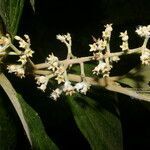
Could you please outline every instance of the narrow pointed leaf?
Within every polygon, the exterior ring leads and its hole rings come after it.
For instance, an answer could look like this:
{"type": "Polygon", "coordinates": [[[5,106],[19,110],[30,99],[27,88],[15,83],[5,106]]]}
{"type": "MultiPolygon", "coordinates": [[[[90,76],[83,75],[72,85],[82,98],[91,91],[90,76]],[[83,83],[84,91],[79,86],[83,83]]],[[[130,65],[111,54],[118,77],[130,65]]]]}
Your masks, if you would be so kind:
{"type": "Polygon", "coordinates": [[[4,22],[7,32],[11,34],[13,37],[16,34],[19,22],[22,12],[24,4],[24,0],[0,0],[0,15],[2,18],[4,22]]]}
{"type": "Polygon", "coordinates": [[[1,73],[0,76],[0,84],[8,96],[16,111],[20,119],[27,136],[33,149],[44,150],[51,150],[51,149],[55,150],[59,149],[57,147],[51,140],[48,136],[45,131],[42,123],[39,116],[38,115],[23,99],[21,96],[22,95],[17,94],[16,92],[9,81],[5,76],[5,75],[1,73]]]}

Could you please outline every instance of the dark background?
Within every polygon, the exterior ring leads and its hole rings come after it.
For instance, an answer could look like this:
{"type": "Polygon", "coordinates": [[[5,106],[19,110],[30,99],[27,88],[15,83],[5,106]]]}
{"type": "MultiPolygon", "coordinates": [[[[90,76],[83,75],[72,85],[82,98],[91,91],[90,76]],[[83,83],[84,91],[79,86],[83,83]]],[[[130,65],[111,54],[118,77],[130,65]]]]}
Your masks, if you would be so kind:
{"type": "MultiPolygon", "coordinates": [[[[26,1],[18,32],[19,35],[28,34],[31,38],[33,51],[35,49],[34,59],[33,57],[35,63],[43,62],[46,56],[52,52],[60,58],[65,58],[66,52],[64,45],[56,40],[56,34],[62,34],[71,33],[73,42],[73,53],[78,56],[89,55],[89,48],[88,44],[92,42],[92,36],[99,37],[101,36],[101,31],[104,29],[103,26],[108,23],[113,23],[113,32],[111,44],[112,51],[119,51],[119,47],[120,41],[119,37],[119,32],[124,31],[127,29],[130,37],[129,41],[131,49],[142,44],[142,39],[135,34],[135,29],[140,25],[146,25],[150,24],[150,0],[106,0],[80,1],[52,0],[43,0],[45,1],[36,0],[35,11],[34,13],[28,1],[26,1]]],[[[18,82],[18,91],[24,95],[24,97],[33,108],[38,112],[42,119],[48,134],[62,150],[84,149],[89,150],[89,145],[83,136],[81,135],[79,130],[75,124],[71,113],[63,100],[56,103],[52,101],[39,91],[37,92],[36,86],[32,78],[22,80],[15,78],[15,83],[18,82]],[[27,83],[31,82],[30,89],[27,83]],[[20,84],[25,85],[20,88],[20,84]]],[[[150,125],[149,121],[150,115],[149,111],[138,101],[127,96],[119,95],[119,107],[121,118],[123,132],[124,146],[124,150],[145,150],[150,149],[150,125]]],[[[124,58],[117,67],[120,67],[113,71],[114,74],[121,74],[126,72],[135,66],[139,61],[138,56],[131,56],[127,58],[124,58]]],[[[24,149],[28,149],[28,146],[24,146],[24,149]]]]}

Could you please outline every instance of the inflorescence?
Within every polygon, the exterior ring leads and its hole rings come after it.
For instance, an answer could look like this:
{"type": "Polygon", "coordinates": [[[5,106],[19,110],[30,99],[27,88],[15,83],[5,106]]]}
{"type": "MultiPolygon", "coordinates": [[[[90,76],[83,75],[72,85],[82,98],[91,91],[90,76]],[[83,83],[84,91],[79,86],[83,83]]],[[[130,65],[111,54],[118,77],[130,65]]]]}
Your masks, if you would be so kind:
{"type": "Polygon", "coordinates": [[[107,24],[104,31],[102,33],[102,38],[94,39],[94,42],[91,44],[89,44],[89,51],[92,52],[92,56],[83,57],[77,58],[72,53],[72,41],[71,36],[68,32],[67,35],[57,35],[56,38],[60,41],[66,45],[68,51],[66,60],[60,60],[52,53],[46,58],[45,63],[35,65],[31,60],[34,52],[31,48],[30,39],[28,35],[24,35],[24,39],[18,36],[13,37],[19,44],[18,49],[12,42],[12,40],[8,34],[0,38],[0,55],[1,59],[8,55],[15,55],[19,57],[18,62],[19,63],[7,65],[8,73],[13,73],[22,79],[26,75],[28,70],[27,67],[31,65],[32,71],[31,71],[35,78],[36,82],[38,86],[38,89],[42,90],[44,93],[47,88],[49,81],[53,79],[57,81],[58,87],[51,92],[50,96],[52,99],[57,100],[63,92],[67,95],[71,95],[77,92],[84,94],[86,94],[92,84],[86,81],[86,76],[84,70],[84,63],[90,61],[97,61],[97,66],[92,70],[93,74],[102,75],[105,79],[109,78],[110,72],[113,66],[113,62],[117,62],[121,59],[119,58],[121,55],[128,54],[139,53],[142,64],[146,65],[150,65],[150,50],[146,47],[148,40],[150,36],[150,25],[146,26],[139,26],[136,30],[136,32],[139,36],[145,38],[142,46],[138,48],[132,49],[129,48],[128,40],[129,38],[127,31],[120,33],[120,37],[122,41],[120,47],[122,50],[121,52],[117,52],[111,53],[110,48],[110,44],[111,34],[113,30],[112,24],[107,24]],[[79,64],[81,72],[81,81],[75,83],[70,81],[68,77],[68,72],[70,67],[75,64],[79,64]]]}

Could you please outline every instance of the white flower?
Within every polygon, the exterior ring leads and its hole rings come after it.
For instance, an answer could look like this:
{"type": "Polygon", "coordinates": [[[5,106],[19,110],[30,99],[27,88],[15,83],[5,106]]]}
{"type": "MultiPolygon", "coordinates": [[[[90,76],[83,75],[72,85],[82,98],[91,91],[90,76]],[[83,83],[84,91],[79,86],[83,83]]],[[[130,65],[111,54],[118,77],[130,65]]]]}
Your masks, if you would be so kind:
{"type": "Polygon", "coordinates": [[[23,55],[19,57],[21,58],[17,61],[20,62],[21,62],[23,66],[25,63],[26,65],[27,59],[26,55],[23,55]]]}
{"type": "Polygon", "coordinates": [[[48,84],[41,84],[41,85],[37,87],[39,89],[43,91],[44,92],[45,92],[47,85],[48,84]]]}
{"type": "Polygon", "coordinates": [[[60,74],[54,79],[58,81],[58,85],[59,84],[63,82],[65,82],[65,80],[64,75],[60,74]]]}
{"type": "Polygon", "coordinates": [[[20,40],[19,42],[19,46],[20,48],[24,48],[25,49],[26,48],[28,44],[23,40],[20,40]]]}
{"type": "Polygon", "coordinates": [[[89,90],[90,86],[88,83],[84,82],[79,82],[81,83],[77,83],[74,87],[77,91],[86,95],[87,91],[89,90]]]}
{"type": "Polygon", "coordinates": [[[30,44],[30,40],[29,35],[25,34],[24,37],[25,37],[28,44],[30,44]]]}
{"type": "Polygon", "coordinates": [[[103,38],[105,39],[109,39],[111,35],[112,29],[113,31],[112,24],[107,24],[106,26],[105,24],[105,29],[102,33],[103,38]]]}
{"type": "Polygon", "coordinates": [[[33,51],[29,48],[30,49],[25,49],[24,54],[26,57],[32,57],[32,54],[35,52],[33,51]]]}
{"type": "Polygon", "coordinates": [[[107,44],[107,41],[106,40],[102,40],[98,39],[97,42],[97,49],[101,51],[105,49],[107,44]]]}
{"type": "Polygon", "coordinates": [[[111,62],[115,61],[113,62],[117,62],[121,59],[117,56],[112,56],[110,59],[111,62]]]}
{"type": "Polygon", "coordinates": [[[150,25],[146,26],[140,26],[136,29],[136,33],[140,36],[142,37],[146,37],[150,36],[150,25]]]}
{"type": "Polygon", "coordinates": [[[55,71],[57,68],[59,63],[58,62],[58,58],[57,57],[53,55],[53,52],[51,56],[50,54],[46,59],[46,62],[51,65],[47,68],[50,70],[55,71]]]}
{"type": "Polygon", "coordinates": [[[125,32],[121,32],[120,35],[120,36],[122,39],[122,41],[127,41],[129,38],[126,30],[125,32]]]}
{"type": "Polygon", "coordinates": [[[39,86],[41,84],[45,84],[48,80],[49,79],[45,76],[39,76],[34,78],[38,81],[36,82],[39,86]]]}
{"type": "Polygon", "coordinates": [[[106,67],[107,69],[107,66],[105,62],[101,61],[100,62],[98,65],[98,66],[95,67],[93,71],[92,69],[94,75],[95,73],[97,75],[101,73],[102,71],[103,73],[106,67]]]}
{"type": "Polygon", "coordinates": [[[58,88],[56,89],[52,91],[54,92],[52,92],[50,97],[56,101],[60,96],[62,92],[62,90],[58,88]]]}
{"type": "Polygon", "coordinates": [[[104,39],[110,38],[111,34],[112,33],[108,31],[104,31],[103,30],[102,35],[104,39]]]}
{"type": "Polygon", "coordinates": [[[89,44],[90,48],[90,52],[95,51],[97,51],[97,47],[96,43],[92,43],[94,44],[89,44]]]}
{"type": "Polygon", "coordinates": [[[75,88],[72,86],[70,81],[66,81],[64,84],[63,91],[67,94],[65,95],[70,95],[70,96],[75,93],[75,88]]]}
{"type": "Polygon", "coordinates": [[[140,60],[142,61],[142,64],[149,65],[150,65],[150,51],[146,51],[140,56],[140,60]]]}
{"type": "Polygon", "coordinates": [[[24,48],[22,49],[26,49],[30,47],[30,40],[28,35],[24,35],[26,39],[26,41],[21,38],[22,37],[16,36],[14,38],[19,41],[19,47],[24,48]]]}
{"type": "Polygon", "coordinates": [[[9,73],[15,73],[18,77],[22,78],[25,77],[25,71],[22,65],[8,65],[7,68],[9,73]]]}
{"type": "Polygon", "coordinates": [[[39,85],[41,86],[36,87],[39,89],[43,91],[43,93],[46,89],[49,79],[47,76],[39,76],[34,78],[38,81],[36,83],[39,85]]]}
{"type": "Polygon", "coordinates": [[[107,31],[111,32],[113,30],[112,25],[113,24],[107,24],[103,27],[105,27],[105,31],[107,31]]]}
{"type": "Polygon", "coordinates": [[[60,34],[55,37],[62,42],[65,42],[66,37],[65,39],[64,35],[60,35],[60,34]]]}
{"type": "Polygon", "coordinates": [[[56,36],[57,39],[64,43],[66,43],[71,42],[71,38],[70,33],[67,33],[67,35],[60,35],[60,34],[56,36]]]}
{"type": "Polygon", "coordinates": [[[107,41],[105,40],[98,39],[95,43],[91,44],[89,44],[90,48],[90,52],[94,51],[94,52],[98,50],[100,51],[104,50],[107,44],[107,41]]]}
{"type": "Polygon", "coordinates": [[[128,43],[129,42],[123,42],[121,46],[120,47],[122,50],[123,51],[129,50],[128,43]]]}

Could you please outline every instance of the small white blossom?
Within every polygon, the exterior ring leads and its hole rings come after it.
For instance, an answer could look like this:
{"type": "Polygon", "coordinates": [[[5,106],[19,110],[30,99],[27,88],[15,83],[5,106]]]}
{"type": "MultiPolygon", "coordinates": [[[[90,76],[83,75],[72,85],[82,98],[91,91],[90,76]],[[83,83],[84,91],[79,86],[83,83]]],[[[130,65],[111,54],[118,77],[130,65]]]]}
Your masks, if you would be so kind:
{"type": "Polygon", "coordinates": [[[34,78],[38,81],[36,82],[38,85],[46,83],[48,79],[46,76],[38,76],[34,78]]]}
{"type": "Polygon", "coordinates": [[[90,48],[90,52],[95,51],[97,51],[97,47],[96,43],[92,43],[94,44],[89,44],[90,48]]]}
{"type": "Polygon", "coordinates": [[[101,51],[105,49],[107,44],[107,41],[106,40],[102,40],[98,39],[97,42],[97,49],[101,51]]]}
{"type": "Polygon", "coordinates": [[[23,66],[25,63],[26,65],[27,59],[26,55],[23,55],[19,57],[21,58],[17,61],[20,62],[21,62],[23,66]]]}
{"type": "Polygon", "coordinates": [[[110,61],[113,62],[117,62],[121,59],[117,56],[114,56],[110,58],[110,61]]]}
{"type": "Polygon", "coordinates": [[[30,40],[29,35],[25,34],[24,37],[25,37],[28,44],[30,44],[30,40]]]}
{"type": "Polygon", "coordinates": [[[66,81],[64,84],[63,91],[64,91],[66,95],[70,95],[70,96],[75,93],[75,88],[72,86],[70,81],[66,81]]]}
{"type": "Polygon", "coordinates": [[[32,57],[32,54],[35,52],[30,49],[25,49],[24,54],[26,57],[32,57]]]}
{"type": "Polygon", "coordinates": [[[126,30],[125,32],[121,32],[120,35],[120,37],[122,38],[122,42],[123,40],[124,42],[128,40],[129,38],[126,30]]]}
{"type": "Polygon", "coordinates": [[[58,85],[59,84],[63,82],[65,82],[65,80],[64,75],[60,74],[54,79],[58,81],[58,85]]]}
{"type": "Polygon", "coordinates": [[[65,37],[64,36],[59,34],[59,35],[56,36],[56,38],[62,42],[65,42],[65,37]]]}
{"type": "Polygon", "coordinates": [[[101,61],[100,62],[98,65],[98,66],[95,67],[93,71],[92,69],[93,73],[94,74],[99,75],[100,73],[104,71],[105,68],[107,68],[107,66],[105,62],[101,61]]]}
{"type": "Polygon", "coordinates": [[[74,87],[77,91],[86,95],[87,91],[89,90],[90,86],[88,83],[84,82],[79,82],[81,83],[77,83],[74,87]]]}
{"type": "Polygon", "coordinates": [[[41,84],[41,85],[37,87],[39,89],[43,91],[44,92],[45,92],[47,85],[48,84],[41,84]]]}
{"type": "Polygon", "coordinates": [[[112,24],[107,24],[106,26],[105,24],[105,29],[102,33],[103,38],[105,39],[109,39],[111,35],[112,29],[113,31],[112,24]]]}
{"type": "Polygon", "coordinates": [[[107,31],[111,32],[113,30],[112,25],[113,24],[107,24],[103,27],[105,27],[105,31],[107,31]]]}
{"type": "Polygon", "coordinates": [[[30,46],[30,39],[28,35],[24,35],[24,36],[26,39],[26,41],[20,37],[19,36],[15,36],[14,38],[19,41],[19,47],[25,49],[29,48],[30,46]]]}
{"type": "Polygon", "coordinates": [[[120,47],[122,50],[123,51],[129,50],[128,43],[129,42],[123,42],[121,46],[120,47]]]}
{"type": "Polygon", "coordinates": [[[136,33],[140,36],[142,37],[146,37],[150,36],[150,25],[146,26],[140,26],[136,29],[136,33]]]}
{"type": "Polygon", "coordinates": [[[105,49],[107,44],[107,41],[105,40],[98,39],[95,43],[91,44],[89,44],[90,48],[90,52],[92,52],[93,50],[93,52],[97,51],[101,51],[105,49]]]}
{"type": "Polygon", "coordinates": [[[150,65],[150,51],[146,51],[140,56],[140,60],[142,61],[142,64],[149,65],[150,65]]]}
{"type": "Polygon", "coordinates": [[[70,33],[67,33],[67,35],[60,35],[60,34],[56,36],[57,39],[64,43],[67,43],[71,41],[71,38],[70,33]]]}
{"type": "Polygon", "coordinates": [[[62,92],[62,90],[58,88],[56,89],[52,91],[54,92],[52,92],[50,97],[56,101],[60,96],[62,92]]]}
{"type": "Polygon", "coordinates": [[[59,62],[57,61],[59,61],[57,57],[53,55],[53,52],[51,56],[50,54],[46,59],[46,62],[51,65],[47,68],[50,70],[55,71],[57,69],[59,62]]]}
{"type": "Polygon", "coordinates": [[[50,79],[46,76],[38,76],[34,78],[38,81],[36,83],[39,85],[41,86],[38,86],[38,90],[39,89],[43,91],[45,91],[49,80],[50,79]]]}
{"type": "Polygon", "coordinates": [[[22,65],[8,65],[7,68],[9,73],[15,73],[18,77],[22,78],[25,77],[25,71],[22,65]]]}

